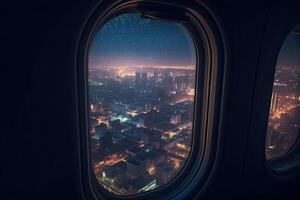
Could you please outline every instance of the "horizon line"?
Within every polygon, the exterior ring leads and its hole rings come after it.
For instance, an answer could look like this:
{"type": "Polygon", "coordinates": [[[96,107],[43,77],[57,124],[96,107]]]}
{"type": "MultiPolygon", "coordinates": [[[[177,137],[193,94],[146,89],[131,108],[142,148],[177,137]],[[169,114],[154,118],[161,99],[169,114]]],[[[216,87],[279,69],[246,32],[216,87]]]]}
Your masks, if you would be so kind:
{"type": "Polygon", "coordinates": [[[116,69],[123,68],[152,68],[169,69],[196,69],[196,65],[161,65],[145,66],[141,65],[129,66],[128,65],[122,66],[104,66],[98,65],[96,66],[90,65],[88,66],[89,70],[91,68],[95,69],[108,68],[116,69]]]}

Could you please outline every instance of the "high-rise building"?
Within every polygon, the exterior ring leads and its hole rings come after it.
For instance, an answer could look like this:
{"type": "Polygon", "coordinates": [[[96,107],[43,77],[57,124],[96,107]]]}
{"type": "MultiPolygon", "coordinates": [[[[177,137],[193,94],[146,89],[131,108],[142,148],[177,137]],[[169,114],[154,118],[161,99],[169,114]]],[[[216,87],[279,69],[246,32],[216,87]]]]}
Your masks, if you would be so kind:
{"type": "Polygon", "coordinates": [[[140,85],[141,81],[141,73],[140,72],[136,72],[135,75],[135,85],[138,86],[140,85]]]}
{"type": "Polygon", "coordinates": [[[274,130],[270,128],[267,130],[266,146],[268,148],[272,148],[272,142],[273,132],[274,130]]]}
{"type": "Polygon", "coordinates": [[[158,76],[158,72],[156,71],[155,70],[154,75],[155,80],[157,80],[158,76]]]}
{"type": "Polygon", "coordinates": [[[271,101],[270,110],[272,113],[276,112],[278,103],[277,99],[277,95],[278,96],[276,92],[273,92],[272,94],[271,101]]]}
{"type": "Polygon", "coordinates": [[[145,88],[147,86],[148,78],[147,74],[148,73],[144,72],[142,74],[142,82],[141,83],[143,88],[145,88]]]}
{"type": "Polygon", "coordinates": [[[132,158],[128,159],[126,163],[127,163],[127,172],[129,176],[136,178],[140,176],[145,173],[146,169],[146,163],[135,158],[132,158]]]}
{"type": "Polygon", "coordinates": [[[105,133],[107,130],[107,125],[103,123],[101,123],[101,124],[95,127],[95,130],[96,134],[99,138],[104,137],[105,133]]]}
{"type": "Polygon", "coordinates": [[[175,113],[171,115],[170,120],[170,124],[174,124],[174,125],[182,123],[181,122],[181,114],[179,113],[175,113]]]}
{"type": "Polygon", "coordinates": [[[168,183],[170,180],[174,171],[173,167],[168,163],[164,162],[166,163],[161,163],[157,166],[156,171],[157,176],[159,184],[163,185],[164,184],[168,183]]]}

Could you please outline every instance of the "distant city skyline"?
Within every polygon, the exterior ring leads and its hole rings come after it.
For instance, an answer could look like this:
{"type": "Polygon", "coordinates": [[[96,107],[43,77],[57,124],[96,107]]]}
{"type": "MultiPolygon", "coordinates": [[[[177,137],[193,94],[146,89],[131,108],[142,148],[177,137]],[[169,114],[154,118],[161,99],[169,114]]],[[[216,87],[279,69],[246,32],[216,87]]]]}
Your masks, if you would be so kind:
{"type": "Polygon", "coordinates": [[[117,16],[118,17],[113,18],[101,27],[95,35],[90,47],[89,58],[89,67],[124,67],[128,66],[132,67],[139,66],[149,67],[156,66],[196,66],[196,58],[195,47],[191,37],[186,29],[182,25],[170,22],[142,18],[136,13],[130,13],[117,16]]]}

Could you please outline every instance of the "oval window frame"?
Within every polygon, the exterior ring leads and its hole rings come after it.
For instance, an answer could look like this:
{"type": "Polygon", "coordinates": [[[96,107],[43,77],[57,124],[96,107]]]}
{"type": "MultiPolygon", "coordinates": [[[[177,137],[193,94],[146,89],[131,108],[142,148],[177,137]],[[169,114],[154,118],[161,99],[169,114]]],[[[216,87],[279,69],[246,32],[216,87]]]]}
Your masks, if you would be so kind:
{"type": "MultiPolygon", "coordinates": [[[[203,190],[199,191],[195,191],[196,187],[202,186],[202,188],[210,182],[217,165],[218,157],[221,146],[220,128],[223,92],[224,70],[226,66],[225,44],[223,35],[220,26],[217,22],[216,18],[208,8],[204,4],[196,3],[194,5],[183,3],[177,4],[170,1],[136,1],[132,0],[126,1],[119,0],[112,3],[108,1],[104,1],[95,7],[85,24],[78,46],[77,68],[79,129],[81,156],[81,177],[83,190],[88,199],[112,199],[143,199],[148,198],[183,199],[196,195],[202,194],[203,190]],[[115,14],[135,8],[141,5],[157,9],[158,5],[163,7],[183,10],[190,17],[195,28],[191,34],[196,41],[194,46],[199,49],[199,45],[202,41],[206,46],[202,52],[205,55],[202,64],[203,68],[199,67],[198,57],[197,53],[197,87],[199,87],[201,81],[203,81],[201,99],[201,103],[199,104],[199,92],[197,91],[195,105],[201,105],[194,108],[194,127],[193,131],[202,129],[200,136],[202,139],[199,143],[201,150],[197,149],[197,155],[191,152],[190,160],[193,160],[193,171],[187,171],[187,166],[181,171],[187,173],[188,178],[175,178],[170,187],[170,183],[160,188],[132,196],[119,196],[109,192],[102,187],[96,186],[98,183],[92,175],[93,173],[91,168],[89,159],[88,116],[87,83],[87,53],[89,50],[90,41],[92,41],[92,36],[106,20],[111,18],[115,14]],[[202,119],[201,123],[198,123],[201,116],[202,119]],[[199,42],[199,35],[201,35],[201,41],[199,42]]],[[[193,140],[193,146],[198,146],[196,145],[193,140]]],[[[187,161],[187,165],[192,162],[187,161]]]]}
{"type": "MultiPolygon", "coordinates": [[[[289,176],[299,172],[300,168],[300,133],[291,148],[286,152],[280,156],[273,159],[269,159],[269,161],[266,157],[266,150],[265,153],[265,158],[267,165],[268,170],[273,174],[276,176],[289,178],[289,176]]],[[[300,23],[297,23],[297,24],[293,26],[291,30],[287,32],[283,39],[276,58],[276,62],[274,67],[273,78],[272,80],[274,84],[275,75],[277,68],[277,62],[280,55],[280,53],[284,44],[290,35],[291,33],[296,32],[300,34],[300,23]]],[[[265,151],[266,149],[267,131],[268,127],[266,128],[265,137],[265,151]]],[[[273,93],[273,84],[271,89],[273,93]]],[[[271,98],[268,100],[271,101],[271,98]]],[[[270,113],[270,109],[269,107],[269,111],[270,113]]],[[[270,107],[270,102],[269,105],[270,107]]],[[[269,112],[268,115],[269,117],[269,112]]]]}

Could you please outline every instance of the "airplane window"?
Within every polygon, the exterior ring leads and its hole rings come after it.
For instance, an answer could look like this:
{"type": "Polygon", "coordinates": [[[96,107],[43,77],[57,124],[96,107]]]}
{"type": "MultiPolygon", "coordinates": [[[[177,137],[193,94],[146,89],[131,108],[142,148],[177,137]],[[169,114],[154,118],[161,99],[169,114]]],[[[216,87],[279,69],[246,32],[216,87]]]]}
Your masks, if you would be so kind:
{"type": "Polygon", "coordinates": [[[109,20],[95,33],[89,49],[88,70],[89,129],[91,160],[94,174],[99,184],[108,191],[119,196],[129,196],[149,191],[167,184],[177,177],[186,164],[190,154],[193,135],[193,120],[196,74],[196,49],[191,35],[184,25],[174,22],[141,17],[138,13],[125,13],[114,17],[109,20]]]}
{"type": "Polygon", "coordinates": [[[296,32],[292,32],[287,38],[284,43],[279,54],[276,69],[273,86],[273,90],[271,100],[268,128],[266,138],[266,147],[265,152],[267,160],[271,160],[279,158],[285,155],[293,149],[299,137],[300,115],[300,34],[296,32]]]}

